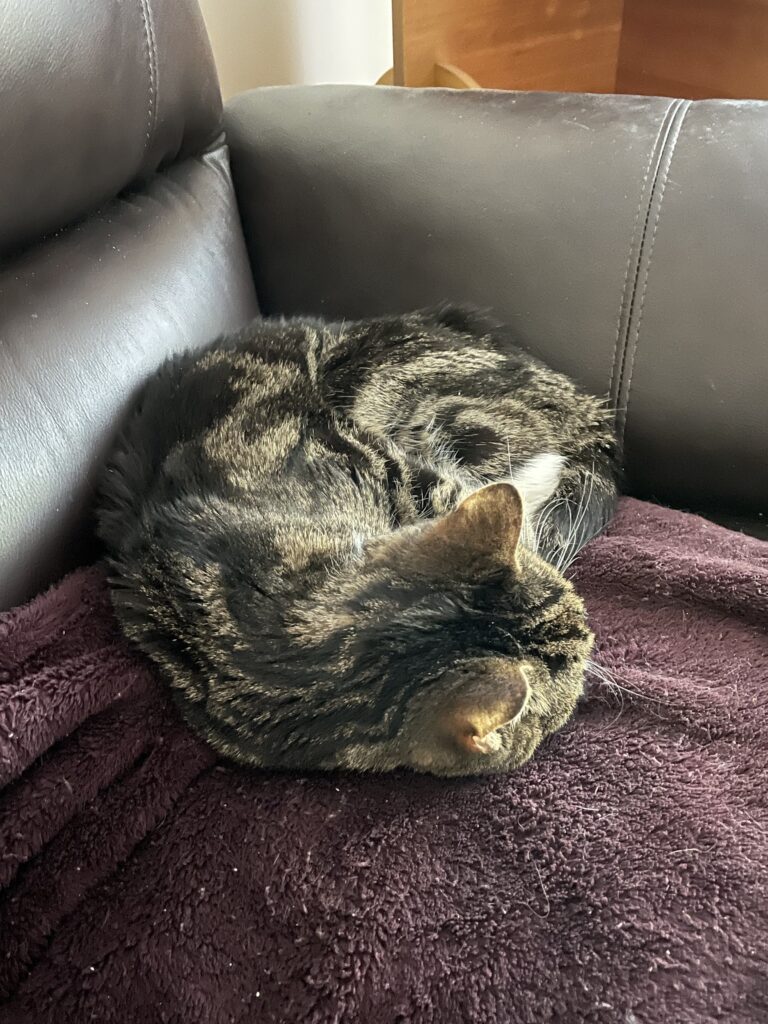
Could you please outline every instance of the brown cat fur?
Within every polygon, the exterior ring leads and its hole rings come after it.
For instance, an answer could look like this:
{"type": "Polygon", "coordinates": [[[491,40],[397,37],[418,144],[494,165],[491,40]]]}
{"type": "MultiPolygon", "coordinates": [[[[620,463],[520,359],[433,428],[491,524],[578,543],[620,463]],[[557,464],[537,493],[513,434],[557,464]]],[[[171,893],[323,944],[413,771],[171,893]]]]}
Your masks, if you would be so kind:
{"type": "Polygon", "coordinates": [[[104,474],[99,522],[113,573],[113,603],[125,631],[162,669],[187,720],[220,752],[244,764],[267,767],[386,770],[402,766],[448,775],[508,770],[526,761],[546,735],[563,725],[576,707],[592,642],[582,602],[562,573],[575,552],[608,522],[615,498],[615,442],[603,404],[516,347],[507,330],[473,311],[446,309],[340,324],[306,320],[259,322],[199,353],[168,362],[146,387],[104,474]]]}

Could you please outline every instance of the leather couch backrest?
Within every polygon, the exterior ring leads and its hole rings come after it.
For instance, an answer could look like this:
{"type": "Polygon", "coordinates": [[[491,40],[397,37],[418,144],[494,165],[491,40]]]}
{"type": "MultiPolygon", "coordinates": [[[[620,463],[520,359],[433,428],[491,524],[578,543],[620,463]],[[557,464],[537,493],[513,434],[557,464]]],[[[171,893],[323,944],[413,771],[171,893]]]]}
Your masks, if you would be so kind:
{"type": "Polygon", "coordinates": [[[257,91],[234,98],[225,116],[232,168],[264,313],[313,313],[346,318],[412,308],[446,300],[491,307],[531,350],[600,394],[608,394],[626,443],[627,488],[640,495],[696,510],[768,513],[768,102],[720,101],[686,102],[661,98],[326,86],[257,91]]]}
{"type": "Polygon", "coordinates": [[[0,609],[29,597],[72,565],[90,556],[93,480],[132,393],[169,352],[199,345],[254,316],[257,308],[221,134],[219,89],[203,24],[196,0],[0,0],[0,267],[0,609]]]}

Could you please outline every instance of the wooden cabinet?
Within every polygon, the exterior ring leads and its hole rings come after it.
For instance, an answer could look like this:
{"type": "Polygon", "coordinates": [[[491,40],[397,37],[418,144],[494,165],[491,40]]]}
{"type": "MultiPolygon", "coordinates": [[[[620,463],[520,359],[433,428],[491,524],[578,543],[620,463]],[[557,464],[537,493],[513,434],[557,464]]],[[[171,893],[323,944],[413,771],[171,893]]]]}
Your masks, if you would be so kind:
{"type": "Polygon", "coordinates": [[[684,97],[768,98],[768,0],[393,0],[394,68],[381,80],[408,86],[447,85],[508,89],[665,94],[684,97]]]}
{"type": "Polygon", "coordinates": [[[720,97],[768,99],[768,0],[625,0],[617,73],[616,92],[672,95],[688,98],[720,97]]]}

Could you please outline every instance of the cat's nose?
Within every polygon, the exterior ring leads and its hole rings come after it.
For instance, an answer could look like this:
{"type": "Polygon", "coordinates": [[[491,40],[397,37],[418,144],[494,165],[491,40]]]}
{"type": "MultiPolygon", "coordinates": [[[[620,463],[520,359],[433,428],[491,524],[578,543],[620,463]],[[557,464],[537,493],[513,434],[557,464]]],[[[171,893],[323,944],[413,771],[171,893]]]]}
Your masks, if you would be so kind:
{"type": "Polygon", "coordinates": [[[466,751],[473,754],[489,754],[500,748],[503,743],[498,730],[515,722],[524,712],[530,692],[529,682],[523,665],[500,658],[484,658],[468,663],[460,672],[467,682],[448,703],[443,720],[455,742],[466,751]]]}

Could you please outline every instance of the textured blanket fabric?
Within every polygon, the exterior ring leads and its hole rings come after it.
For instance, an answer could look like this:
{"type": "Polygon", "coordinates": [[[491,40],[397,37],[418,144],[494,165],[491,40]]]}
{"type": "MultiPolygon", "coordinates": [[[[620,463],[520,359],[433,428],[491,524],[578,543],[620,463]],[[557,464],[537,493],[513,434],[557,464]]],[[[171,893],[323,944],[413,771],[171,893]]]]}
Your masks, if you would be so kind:
{"type": "Polygon", "coordinates": [[[119,639],[99,570],[78,571],[40,599],[0,619],[0,887],[0,1022],[14,1024],[275,1022],[317,1024],[618,1022],[622,1024],[760,1024],[768,1013],[768,546],[683,514],[626,500],[610,533],[584,552],[577,573],[599,641],[598,659],[628,691],[618,696],[596,679],[574,722],[515,775],[452,782],[406,774],[386,777],[296,776],[244,772],[222,764],[180,724],[152,670],[119,639]]]}

